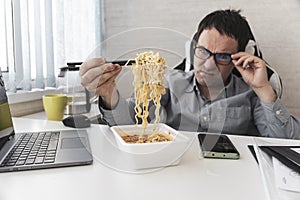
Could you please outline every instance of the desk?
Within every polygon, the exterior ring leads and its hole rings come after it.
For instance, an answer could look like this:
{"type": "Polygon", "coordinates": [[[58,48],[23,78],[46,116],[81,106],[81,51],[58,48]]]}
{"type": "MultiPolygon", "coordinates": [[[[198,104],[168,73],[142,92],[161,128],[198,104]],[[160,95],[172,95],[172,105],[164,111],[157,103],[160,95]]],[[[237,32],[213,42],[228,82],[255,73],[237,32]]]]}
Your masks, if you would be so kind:
{"type": "MultiPolygon", "coordinates": [[[[84,199],[93,200],[105,199],[110,200],[125,199],[142,200],[165,199],[180,200],[184,199],[195,200],[203,199],[204,200],[241,200],[262,200],[266,199],[258,165],[248,149],[246,145],[254,143],[254,139],[250,137],[240,136],[229,136],[240,152],[241,156],[240,160],[230,160],[204,159],[199,157],[199,152],[198,141],[195,139],[196,133],[184,132],[182,133],[194,139],[190,147],[184,155],[179,165],[160,169],[143,173],[123,172],[119,169],[113,169],[104,161],[100,159],[104,154],[109,157],[118,159],[118,149],[113,145],[114,139],[108,127],[104,125],[93,125],[87,129],[89,134],[91,147],[94,157],[94,161],[93,165],[63,168],[36,170],[0,174],[0,200],[15,200],[19,199],[26,200],[41,200],[56,200],[65,199],[80,200],[84,199]]],[[[13,120],[17,132],[44,130],[71,129],[66,127],[60,122],[49,121],[42,119],[14,118],[13,120]]],[[[279,141],[272,139],[268,139],[268,141],[279,141]]],[[[290,141],[295,143],[300,141],[290,141]]]]}
{"type": "MultiPolygon", "coordinates": [[[[93,118],[97,116],[98,115],[100,115],[100,110],[99,112],[98,104],[93,103],[92,105],[91,103],[91,108],[90,112],[82,114],[90,118],[93,118]]],[[[40,112],[24,116],[24,118],[37,119],[47,119],[46,113],[42,111],[43,112],[40,112]]],[[[64,118],[68,117],[70,115],[64,115],[64,118]]]]}

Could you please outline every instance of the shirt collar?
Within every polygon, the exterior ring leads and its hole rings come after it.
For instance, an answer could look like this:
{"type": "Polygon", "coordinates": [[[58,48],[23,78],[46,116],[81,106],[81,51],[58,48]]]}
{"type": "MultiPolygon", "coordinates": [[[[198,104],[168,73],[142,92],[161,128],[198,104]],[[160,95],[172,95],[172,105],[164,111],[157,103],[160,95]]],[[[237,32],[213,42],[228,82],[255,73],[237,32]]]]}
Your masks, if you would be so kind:
{"type": "MultiPolygon", "coordinates": [[[[233,81],[234,83],[233,76],[235,76],[231,74],[229,77],[229,83],[222,89],[220,93],[216,99],[216,100],[219,99],[227,98],[228,96],[232,96],[233,94],[234,89],[234,85],[233,81]]],[[[187,92],[198,91],[202,98],[203,98],[199,89],[197,86],[197,82],[194,73],[193,75],[193,83],[188,86],[185,91],[187,92]]]]}
{"type": "Polygon", "coordinates": [[[192,71],[186,72],[190,75],[187,77],[190,77],[192,82],[192,84],[188,84],[185,90],[185,92],[189,93],[194,91],[197,90],[198,90],[196,79],[194,74],[194,70],[190,70],[192,71]]]}

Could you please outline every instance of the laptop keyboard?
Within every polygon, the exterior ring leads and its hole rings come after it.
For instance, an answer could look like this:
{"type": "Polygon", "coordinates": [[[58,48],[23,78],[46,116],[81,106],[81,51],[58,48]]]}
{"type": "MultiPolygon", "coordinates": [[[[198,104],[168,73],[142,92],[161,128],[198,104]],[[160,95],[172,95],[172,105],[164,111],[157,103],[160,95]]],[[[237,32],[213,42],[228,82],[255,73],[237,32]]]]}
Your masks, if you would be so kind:
{"type": "Polygon", "coordinates": [[[57,150],[57,146],[59,139],[59,132],[44,132],[42,133],[27,133],[21,136],[12,149],[8,154],[2,163],[0,167],[17,166],[28,165],[48,163],[54,163],[57,150]]]}

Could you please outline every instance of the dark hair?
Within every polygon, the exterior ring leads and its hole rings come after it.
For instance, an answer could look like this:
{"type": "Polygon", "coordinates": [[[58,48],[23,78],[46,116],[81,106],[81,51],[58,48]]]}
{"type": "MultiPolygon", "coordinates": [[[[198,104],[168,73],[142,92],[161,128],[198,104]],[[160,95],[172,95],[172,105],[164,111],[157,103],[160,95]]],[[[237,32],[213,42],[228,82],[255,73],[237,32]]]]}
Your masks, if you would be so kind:
{"type": "Polygon", "coordinates": [[[211,13],[206,16],[200,23],[198,27],[197,31],[193,37],[193,39],[191,47],[191,63],[193,63],[193,55],[194,48],[198,41],[200,34],[206,29],[210,29],[214,28],[220,32],[220,33],[233,38],[237,40],[238,42],[238,51],[244,51],[247,44],[249,40],[255,40],[250,27],[245,17],[241,16],[240,14],[240,10],[232,10],[228,9],[226,10],[218,10],[211,13]]]}

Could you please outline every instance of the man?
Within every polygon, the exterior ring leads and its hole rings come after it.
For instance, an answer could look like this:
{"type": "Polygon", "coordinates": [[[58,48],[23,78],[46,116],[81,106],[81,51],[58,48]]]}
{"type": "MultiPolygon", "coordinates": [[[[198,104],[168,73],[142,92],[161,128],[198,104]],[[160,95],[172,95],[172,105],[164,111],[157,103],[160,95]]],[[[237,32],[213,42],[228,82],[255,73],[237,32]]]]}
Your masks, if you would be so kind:
{"type": "MultiPolygon", "coordinates": [[[[161,102],[162,107],[161,111],[162,115],[161,121],[177,129],[191,131],[223,132],[221,133],[300,139],[300,122],[289,114],[273,89],[268,80],[265,61],[244,51],[252,35],[247,21],[236,10],[218,10],[206,16],[200,23],[192,44],[191,59],[194,69],[187,73],[179,70],[172,70],[166,75],[167,83],[167,93],[162,97],[161,102]],[[242,78],[231,74],[234,67],[241,74],[242,78]]],[[[95,58],[88,61],[81,66],[80,72],[82,85],[99,95],[99,107],[104,117],[111,125],[135,123],[134,116],[134,103],[132,99],[126,100],[120,97],[115,83],[115,79],[121,71],[121,66],[105,62],[105,58],[95,58]]],[[[150,108],[150,120],[154,117],[152,108],[150,108]]]]}

